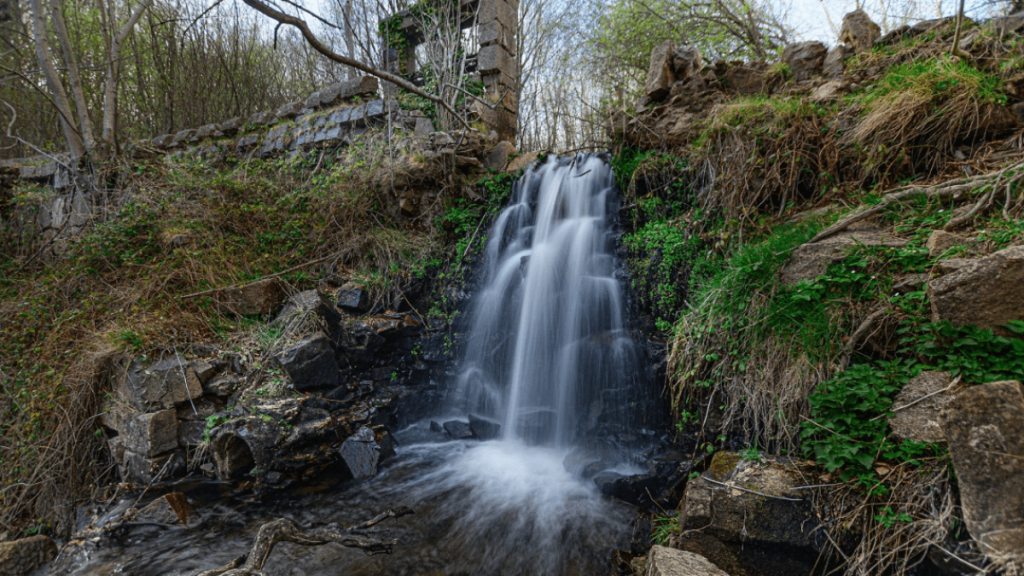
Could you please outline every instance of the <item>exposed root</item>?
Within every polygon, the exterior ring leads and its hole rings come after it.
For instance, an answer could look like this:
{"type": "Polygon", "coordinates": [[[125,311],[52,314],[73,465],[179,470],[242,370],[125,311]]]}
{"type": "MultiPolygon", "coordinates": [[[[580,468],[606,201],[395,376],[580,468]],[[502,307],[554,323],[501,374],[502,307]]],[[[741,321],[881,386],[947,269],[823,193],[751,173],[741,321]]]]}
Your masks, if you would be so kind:
{"type": "Polygon", "coordinates": [[[344,528],[332,523],[323,527],[306,529],[298,527],[293,521],[283,518],[266,523],[259,530],[248,555],[244,557],[238,557],[228,564],[214,569],[201,572],[196,576],[259,576],[275,545],[280,542],[289,542],[305,546],[318,546],[334,542],[346,547],[361,549],[369,555],[380,554],[390,554],[397,540],[384,540],[366,535],[366,530],[388,518],[399,518],[413,513],[412,509],[405,507],[400,507],[395,509],[391,509],[366,522],[350,528],[344,528]]]}

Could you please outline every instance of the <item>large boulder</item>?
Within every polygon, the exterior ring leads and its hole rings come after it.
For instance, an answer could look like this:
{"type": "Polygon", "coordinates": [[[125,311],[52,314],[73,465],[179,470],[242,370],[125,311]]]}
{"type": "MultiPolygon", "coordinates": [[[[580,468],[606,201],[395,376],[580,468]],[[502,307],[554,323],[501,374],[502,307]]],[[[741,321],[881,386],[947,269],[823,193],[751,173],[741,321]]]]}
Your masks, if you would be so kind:
{"type": "Polygon", "coordinates": [[[673,71],[674,46],[671,41],[664,41],[652,50],[649,68],[644,86],[645,94],[651,99],[656,101],[662,99],[668,94],[672,84],[676,80],[673,71]]]}
{"type": "Polygon", "coordinates": [[[912,379],[898,394],[893,405],[894,413],[889,419],[893,437],[919,442],[940,442],[946,440],[939,422],[939,414],[953,399],[954,393],[950,386],[952,381],[948,372],[926,371],[912,379]]]}
{"type": "Polygon", "coordinates": [[[647,562],[646,576],[728,576],[728,574],[720,569],[702,556],[691,552],[655,545],[651,549],[648,555],[647,562]]]}
{"type": "Polygon", "coordinates": [[[290,377],[296,390],[306,390],[338,386],[340,375],[338,365],[335,359],[335,352],[328,337],[320,331],[301,340],[294,345],[284,350],[278,357],[278,362],[282,368],[290,377]]]}
{"type": "Polygon", "coordinates": [[[785,285],[792,285],[804,279],[813,279],[825,273],[829,265],[843,259],[859,246],[876,247],[880,246],[898,248],[906,245],[906,241],[879,230],[862,230],[845,232],[816,242],[803,244],[794,250],[789,261],[781,271],[781,282],[785,285]]]}
{"type": "Polygon", "coordinates": [[[1018,381],[1002,381],[969,388],[956,396],[941,414],[941,423],[957,475],[966,525],[972,536],[984,545],[987,555],[1001,562],[1024,567],[1024,459],[1024,389],[1018,381]]]}
{"type": "Polygon", "coordinates": [[[1024,320],[1024,299],[1020,288],[1024,285],[1024,245],[1004,249],[987,257],[969,260],[957,270],[933,280],[927,285],[933,321],[948,320],[957,326],[974,325],[982,328],[997,329],[1013,320],[1024,320]]]}
{"type": "Polygon", "coordinates": [[[768,545],[785,545],[800,548],[816,548],[820,543],[815,540],[815,534],[820,528],[810,502],[791,488],[807,484],[793,463],[787,459],[762,456],[759,461],[745,459],[738,453],[720,452],[715,454],[709,469],[700,476],[688,482],[681,507],[681,525],[683,530],[703,530],[708,534],[725,542],[752,542],[768,545]]]}
{"type": "Polygon", "coordinates": [[[58,551],[56,543],[49,537],[44,535],[38,535],[22,539],[0,543],[0,576],[23,576],[30,573],[53,560],[58,551]]]}
{"type": "Polygon", "coordinates": [[[844,16],[840,33],[840,42],[849,45],[857,52],[870,49],[881,36],[881,29],[861,8],[844,16]]]}
{"type": "Polygon", "coordinates": [[[689,45],[675,46],[672,52],[672,70],[676,81],[686,80],[699,76],[702,66],[702,55],[697,47],[689,45]]]}
{"type": "Polygon", "coordinates": [[[819,41],[807,41],[789,45],[784,48],[781,61],[788,65],[793,76],[793,80],[798,82],[806,80],[821,72],[827,51],[826,47],[819,41]]]}

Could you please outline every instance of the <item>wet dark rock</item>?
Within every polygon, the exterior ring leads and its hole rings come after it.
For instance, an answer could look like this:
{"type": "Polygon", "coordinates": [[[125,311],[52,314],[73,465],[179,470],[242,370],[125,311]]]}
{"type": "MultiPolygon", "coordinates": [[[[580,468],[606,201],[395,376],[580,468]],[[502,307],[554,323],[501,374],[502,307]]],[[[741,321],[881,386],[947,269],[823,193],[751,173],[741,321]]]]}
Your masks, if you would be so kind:
{"type": "Polygon", "coordinates": [[[178,524],[187,526],[189,519],[193,516],[193,511],[184,493],[178,492],[172,492],[159,497],[138,511],[135,515],[136,521],[153,522],[169,525],[178,524]]]}
{"type": "Polygon", "coordinates": [[[282,334],[286,336],[292,334],[302,334],[323,328],[333,341],[337,342],[340,337],[342,315],[328,298],[317,290],[308,290],[296,294],[289,298],[273,322],[282,328],[282,334]]]}
{"type": "Polygon", "coordinates": [[[379,441],[375,435],[374,431],[367,427],[362,427],[352,436],[345,440],[339,452],[342,460],[353,478],[358,480],[377,476],[379,464],[394,454],[393,447],[390,443],[390,437],[385,433],[384,437],[379,441]]]}
{"type": "Polygon", "coordinates": [[[579,446],[570,452],[563,461],[563,466],[567,472],[581,477],[586,479],[591,478],[603,470],[608,467],[607,455],[600,448],[587,446],[579,446]]]}
{"type": "Polygon", "coordinates": [[[653,504],[647,491],[656,490],[661,480],[657,475],[648,474],[625,475],[615,472],[606,470],[593,475],[593,480],[600,492],[606,496],[612,497],[627,503],[645,508],[649,507],[653,504]]]}
{"type": "MultiPolygon", "coordinates": [[[[218,475],[222,480],[238,479],[254,471],[258,476],[273,470],[288,472],[304,471],[315,467],[326,466],[337,459],[337,449],[340,444],[339,423],[326,408],[330,404],[317,397],[308,396],[300,398],[274,398],[238,407],[226,422],[214,428],[210,433],[210,449],[217,467],[218,475]]],[[[355,425],[358,421],[358,416],[350,416],[355,425]]]]}
{"type": "Polygon", "coordinates": [[[176,477],[185,470],[185,459],[183,453],[179,450],[153,457],[149,457],[130,450],[124,450],[123,462],[119,467],[122,477],[128,480],[143,484],[147,484],[176,477]]]}
{"type": "Polygon", "coordinates": [[[197,400],[179,405],[176,411],[177,418],[181,421],[203,421],[210,416],[222,411],[224,403],[215,397],[205,396],[197,400]]]}
{"type": "Polygon", "coordinates": [[[484,441],[493,439],[497,437],[501,427],[499,423],[470,414],[469,417],[469,427],[474,437],[484,441]]]}
{"type": "Polygon", "coordinates": [[[542,444],[554,438],[557,420],[555,415],[552,411],[546,410],[537,410],[537,411],[521,414],[516,424],[516,431],[518,436],[522,438],[529,444],[542,444]]]}
{"type": "Polygon", "coordinates": [[[336,447],[340,439],[338,432],[339,423],[327,411],[320,409],[306,409],[302,417],[311,419],[296,424],[289,430],[285,427],[287,435],[275,448],[273,460],[270,466],[271,470],[294,472],[302,471],[317,466],[326,464],[333,460],[336,447]]]}
{"type": "Polygon", "coordinates": [[[206,425],[206,421],[182,421],[178,427],[178,443],[183,446],[195,447],[201,445],[205,441],[206,425]]]}
{"type": "Polygon", "coordinates": [[[458,440],[463,439],[468,439],[473,437],[473,433],[470,427],[469,423],[460,421],[453,420],[444,423],[443,426],[444,429],[452,439],[458,440]]]}
{"type": "Polygon", "coordinates": [[[0,576],[24,576],[50,562],[56,557],[58,549],[56,544],[50,537],[43,535],[39,535],[12,541],[0,543],[0,576]]]}
{"type": "Polygon", "coordinates": [[[307,390],[328,387],[337,386],[339,381],[339,372],[334,352],[329,339],[325,334],[319,332],[302,340],[298,343],[282,352],[278,359],[283,370],[288,374],[297,390],[307,390]]]}
{"type": "Polygon", "coordinates": [[[342,328],[338,344],[338,362],[343,368],[364,366],[372,362],[376,351],[380,349],[385,343],[385,339],[380,336],[373,328],[362,322],[349,322],[342,328]]]}
{"type": "Polygon", "coordinates": [[[440,433],[446,430],[438,422],[431,420],[429,425],[430,431],[440,433]]]}
{"type": "Polygon", "coordinates": [[[369,304],[369,296],[366,291],[358,289],[342,289],[337,291],[336,295],[337,299],[337,306],[342,309],[351,312],[362,313],[368,310],[369,304]]]}
{"type": "Polygon", "coordinates": [[[201,384],[204,384],[212,378],[219,370],[218,366],[207,360],[195,360],[189,365],[195,374],[201,384]]]}

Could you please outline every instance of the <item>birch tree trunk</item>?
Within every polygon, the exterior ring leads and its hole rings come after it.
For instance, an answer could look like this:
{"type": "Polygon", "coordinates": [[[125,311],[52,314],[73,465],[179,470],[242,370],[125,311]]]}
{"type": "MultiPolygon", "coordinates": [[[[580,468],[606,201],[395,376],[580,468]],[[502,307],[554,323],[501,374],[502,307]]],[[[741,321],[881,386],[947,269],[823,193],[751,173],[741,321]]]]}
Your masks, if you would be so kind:
{"type": "Polygon", "coordinates": [[[94,136],[94,130],[83,88],[77,62],[73,52],[71,43],[64,20],[62,0],[51,0],[51,9],[55,28],[67,68],[70,85],[78,116],[81,129],[81,134],[86,151],[92,153],[96,147],[94,136]]]}
{"type": "Polygon", "coordinates": [[[45,24],[45,9],[43,5],[43,0],[31,0],[30,6],[33,29],[35,52],[48,87],[52,94],[54,104],[59,114],[62,129],[73,162],[79,161],[85,154],[86,150],[81,136],[75,127],[74,118],[64,85],[54,65],[45,24]]]}
{"type": "MultiPolygon", "coordinates": [[[[113,39],[108,56],[108,63],[104,97],[102,133],[102,140],[110,152],[117,153],[117,130],[116,126],[117,114],[117,86],[119,78],[121,47],[145,10],[152,5],[153,0],[143,0],[131,14],[128,20],[113,39]]],[[[114,30],[114,14],[111,12],[110,23],[110,29],[114,30]]]]}

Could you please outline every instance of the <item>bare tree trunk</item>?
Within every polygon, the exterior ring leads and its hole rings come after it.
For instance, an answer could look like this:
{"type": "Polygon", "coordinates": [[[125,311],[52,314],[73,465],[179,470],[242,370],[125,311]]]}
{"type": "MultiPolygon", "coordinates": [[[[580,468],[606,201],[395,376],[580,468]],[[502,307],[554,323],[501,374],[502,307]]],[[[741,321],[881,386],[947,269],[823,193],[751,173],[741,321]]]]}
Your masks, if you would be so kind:
{"type": "MultiPolygon", "coordinates": [[[[353,11],[352,0],[346,0],[343,8],[345,41],[347,50],[347,56],[351,59],[355,59],[355,43],[353,26],[351,22],[353,11]]],[[[346,77],[350,79],[355,77],[356,71],[353,67],[348,67],[346,77]]]]}
{"type": "MultiPolygon", "coordinates": [[[[113,39],[108,57],[108,63],[104,97],[102,133],[102,139],[109,152],[117,153],[117,131],[116,127],[117,113],[117,87],[119,72],[121,47],[144,11],[152,4],[154,0],[143,0],[134,10],[125,24],[113,39]]],[[[113,13],[110,19],[111,30],[113,30],[113,13]]]]}
{"type": "Polygon", "coordinates": [[[68,72],[73,97],[78,115],[81,128],[81,133],[86,151],[92,153],[95,149],[94,131],[92,122],[85,97],[78,66],[64,20],[62,0],[51,0],[51,8],[55,28],[68,72]]]}
{"type": "Polygon", "coordinates": [[[970,55],[960,49],[959,45],[961,36],[964,18],[965,0],[960,0],[957,16],[956,27],[951,52],[951,54],[965,60],[970,59],[970,55]]]}
{"type": "Polygon", "coordinates": [[[53,63],[45,23],[45,12],[42,0],[31,0],[31,7],[36,55],[48,86],[53,96],[53,102],[60,116],[61,124],[72,160],[76,162],[85,155],[85,149],[83,141],[76,129],[74,119],[64,86],[53,63]]]}

